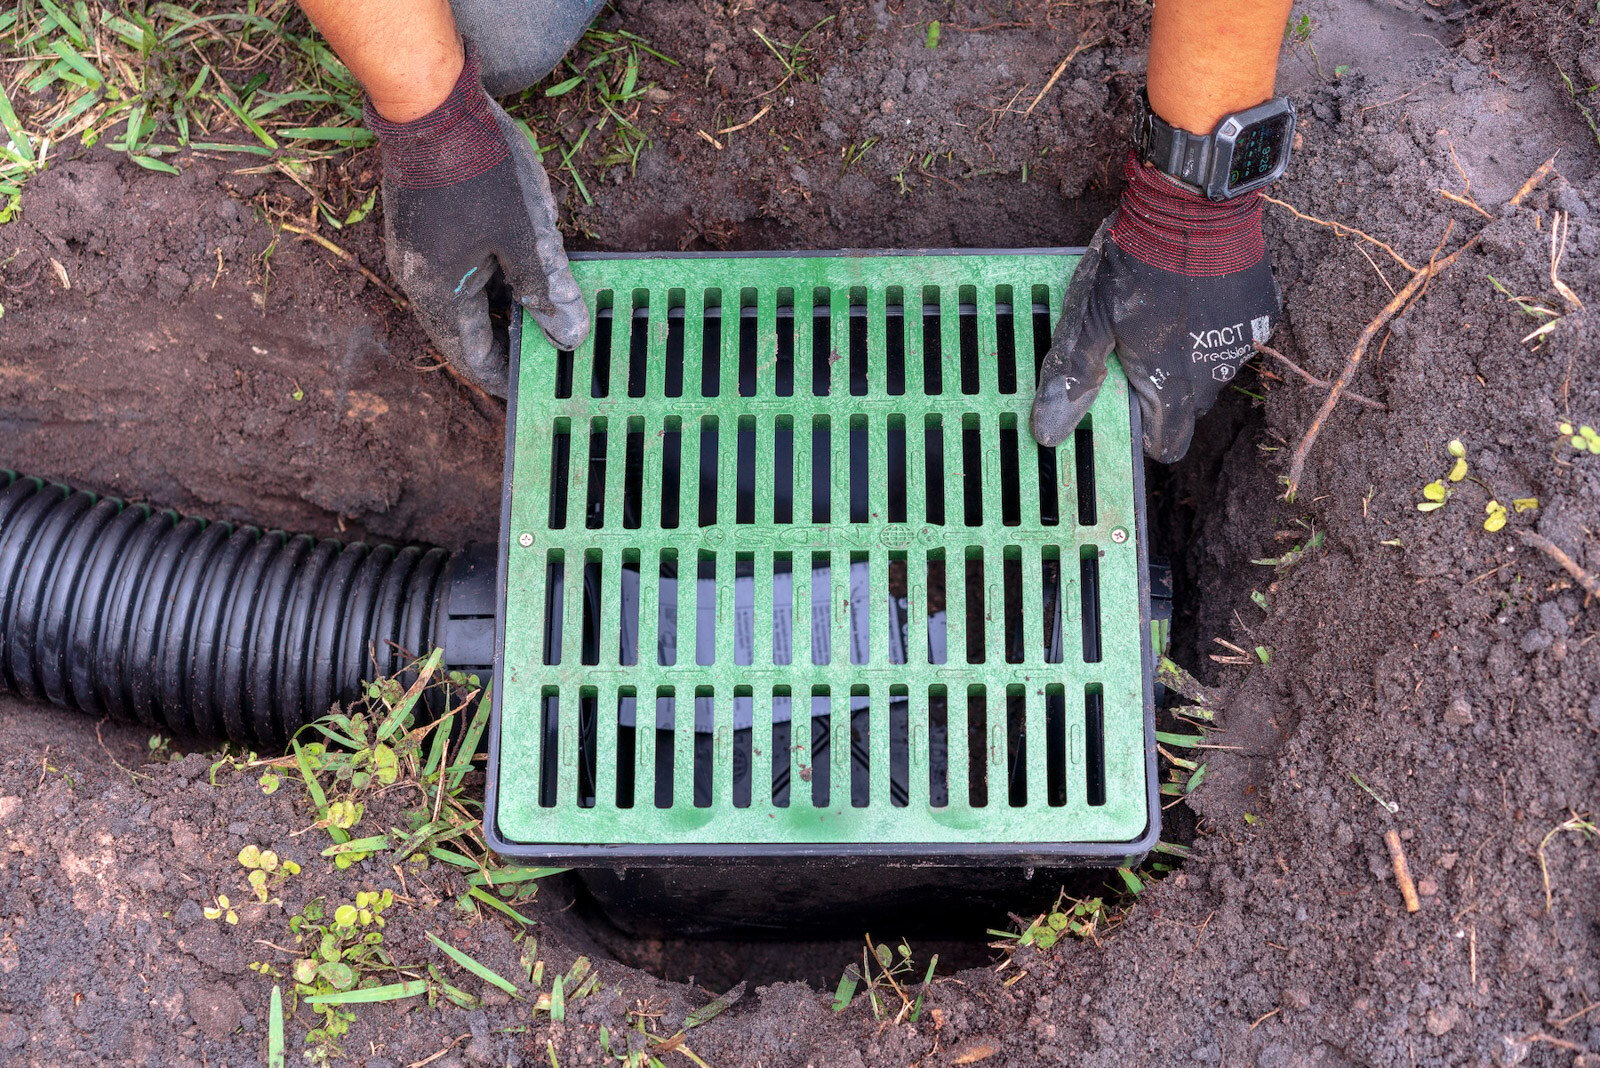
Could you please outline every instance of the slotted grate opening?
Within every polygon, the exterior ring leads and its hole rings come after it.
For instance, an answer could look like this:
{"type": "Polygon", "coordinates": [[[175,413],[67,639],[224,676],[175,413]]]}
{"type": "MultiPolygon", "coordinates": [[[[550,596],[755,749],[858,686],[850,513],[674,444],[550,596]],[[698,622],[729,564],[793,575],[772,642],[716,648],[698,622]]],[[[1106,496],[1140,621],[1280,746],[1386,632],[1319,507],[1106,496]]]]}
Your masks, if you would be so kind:
{"type": "Polygon", "coordinates": [[[596,319],[591,339],[575,353],[555,353],[535,328],[523,330],[508,453],[501,671],[496,696],[489,821],[498,849],[528,857],[669,860],[724,855],[871,854],[925,858],[1056,859],[1135,853],[1154,834],[1139,458],[1125,382],[1114,368],[1089,418],[1060,450],[1036,445],[1026,418],[1053,311],[1076,259],[1064,252],[995,254],[598,258],[573,262],[596,319]]]}

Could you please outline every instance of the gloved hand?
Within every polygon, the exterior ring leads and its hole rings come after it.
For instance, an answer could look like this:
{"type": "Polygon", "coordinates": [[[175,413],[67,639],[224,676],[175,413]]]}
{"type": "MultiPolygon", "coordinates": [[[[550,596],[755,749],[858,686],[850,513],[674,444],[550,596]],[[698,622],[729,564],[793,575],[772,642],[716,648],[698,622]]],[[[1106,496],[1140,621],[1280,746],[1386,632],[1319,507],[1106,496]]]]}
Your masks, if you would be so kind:
{"type": "Polygon", "coordinates": [[[388,122],[368,103],[364,119],[381,143],[384,172],[382,183],[388,268],[409,297],[415,313],[445,359],[466,378],[500,397],[507,393],[509,365],[505,345],[493,332],[485,290],[499,266],[516,296],[557,348],[572,349],[589,334],[589,316],[568,266],[549,182],[525,135],[483,89],[477,56],[469,48],[463,70],[448,98],[427,116],[405,123],[388,122]]]}
{"type": "Polygon", "coordinates": [[[1253,192],[1220,204],[1179,186],[1130,155],[1119,207],[1097,231],[1068,287],[1062,315],[1045,358],[1031,416],[1032,430],[1039,443],[1053,447],[1069,437],[1090,407],[1104,379],[1107,355],[1115,348],[1141,406],[1145,451],[1154,460],[1170,463],[1182,457],[1189,446],[1196,416],[1207,411],[1253,350],[1253,341],[1267,341],[1281,305],[1262,237],[1260,194],[1253,192]]]}

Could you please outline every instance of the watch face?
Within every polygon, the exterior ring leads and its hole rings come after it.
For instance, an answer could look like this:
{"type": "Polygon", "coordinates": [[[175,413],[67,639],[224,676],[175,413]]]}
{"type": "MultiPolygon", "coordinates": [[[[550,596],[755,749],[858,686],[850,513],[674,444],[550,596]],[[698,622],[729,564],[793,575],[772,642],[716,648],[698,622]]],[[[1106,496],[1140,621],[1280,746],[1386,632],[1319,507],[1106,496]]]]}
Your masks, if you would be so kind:
{"type": "Polygon", "coordinates": [[[1283,156],[1285,138],[1290,121],[1287,115],[1276,115],[1246,127],[1236,139],[1232,157],[1228,186],[1234,189],[1270,175],[1283,156]]]}

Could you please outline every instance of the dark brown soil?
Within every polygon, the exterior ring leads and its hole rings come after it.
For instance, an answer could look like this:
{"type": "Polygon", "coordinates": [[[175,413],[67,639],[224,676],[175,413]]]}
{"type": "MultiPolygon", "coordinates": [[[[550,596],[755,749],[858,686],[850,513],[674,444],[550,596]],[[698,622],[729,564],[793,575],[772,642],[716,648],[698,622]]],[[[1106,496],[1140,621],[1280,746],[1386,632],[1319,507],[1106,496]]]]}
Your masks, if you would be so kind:
{"type": "MultiPolygon", "coordinates": [[[[1479,238],[1373,346],[1354,386],[1389,410],[1340,405],[1313,452],[1297,502],[1281,501],[1279,477],[1323,395],[1269,364],[1207,419],[1189,459],[1152,479],[1180,584],[1176,656],[1221,690],[1226,734],[1192,803],[1200,824],[1191,861],[1147,891],[1112,935],[936,982],[921,1023],[879,1024],[862,1001],[836,1015],[819,987],[765,984],[688,1039],[707,1064],[959,1064],[1563,1065],[1600,1063],[1600,852],[1563,820],[1600,811],[1600,606],[1514,530],[1533,530],[1600,572],[1600,458],[1567,447],[1556,424],[1600,423],[1600,150],[1557,69],[1582,88],[1600,79],[1593,11],[1409,0],[1321,0],[1307,5],[1313,33],[1286,55],[1282,79],[1302,111],[1300,156],[1275,195],[1306,214],[1359,226],[1416,265],[1479,238]],[[1448,471],[1450,439],[1462,440],[1475,475],[1441,511],[1419,513],[1421,487],[1448,471]],[[1404,912],[1382,836],[1398,829],[1422,892],[1420,912],[1404,912]],[[1540,501],[1496,534],[1481,529],[1488,494],[1540,501]],[[1211,662],[1215,638],[1272,649],[1269,666],[1211,662]],[[1591,310],[1567,304],[1552,280],[1551,233],[1559,217],[1571,220],[1559,277],[1591,310]],[[1490,281],[1563,314],[1544,338],[1522,340],[1542,322],[1506,300],[1490,281]],[[1321,545],[1284,569],[1253,563],[1304,542],[1315,529],[1321,545]],[[1556,170],[1516,208],[1511,195],[1552,154],[1556,170]],[[1439,195],[1468,193],[1489,217],[1439,195]]],[[[174,179],[92,152],[60,162],[28,188],[22,220],[0,230],[0,463],[197,512],[311,530],[461,544],[495,535],[501,416],[429,364],[418,330],[349,265],[286,234],[277,244],[256,209],[294,204],[298,189],[195,159],[174,179]]],[[[671,94],[642,117],[656,146],[594,186],[595,208],[574,207],[575,246],[632,249],[1065,245],[1084,241],[1108,205],[1142,61],[1142,7],[1092,4],[722,4],[661,0],[608,14],[683,62],[648,72],[671,94]],[[816,78],[761,97],[783,74],[751,29],[788,42],[837,11],[814,35],[816,78]],[[1076,40],[1094,40],[1033,112],[1024,111],[1076,40]],[[923,46],[932,17],[944,22],[939,49],[923,46]],[[877,139],[847,170],[845,150],[877,139]]],[[[325,871],[304,801],[226,772],[207,784],[208,756],[144,765],[146,734],[0,698],[0,1047],[8,1064],[250,1064],[262,1058],[269,980],[250,971],[309,897],[389,886],[407,891],[388,943],[413,959],[443,961],[420,935],[430,929],[509,974],[519,953],[508,925],[452,912],[455,876],[325,871]],[[232,856],[252,841],[306,863],[282,910],[247,910],[236,928],[201,915],[217,892],[248,896],[232,856]]],[[[549,970],[591,953],[606,981],[558,1026],[503,997],[478,1010],[365,1008],[344,1046],[351,1063],[528,1064],[602,1064],[599,1026],[619,1032],[642,1001],[664,1036],[711,996],[685,980],[842,972],[853,948],[628,945],[582,921],[557,879],[532,907],[549,970]],[[611,961],[624,954],[665,979],[611,961]]],[[[1310,373],[1329,379],[1405,274],[1385,251],[1268,206],[1268,230],[1288,317],[1275,343],[1310,373]]],[[[333,236],[381,273],[378,228],[371,220],[333,236]]],[[[370,162],[357,157],[338,178],[371,185],[370,162]]]]}

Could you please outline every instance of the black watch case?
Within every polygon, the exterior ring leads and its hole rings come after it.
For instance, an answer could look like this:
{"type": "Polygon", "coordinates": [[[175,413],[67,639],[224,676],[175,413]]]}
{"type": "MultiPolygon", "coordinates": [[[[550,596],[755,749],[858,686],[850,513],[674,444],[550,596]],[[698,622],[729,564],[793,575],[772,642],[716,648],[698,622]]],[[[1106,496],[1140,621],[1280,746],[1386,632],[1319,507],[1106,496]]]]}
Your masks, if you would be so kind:
{"type": "Polygon", "coordinates": [[[1224,201],[1269,185],[1283,174],[1290,160],[1296,115],[1288,99],[1279,97],[1243,111],[1224,116],[1210,135],[1198,135],[1171,125],[1152,112],[1147,94],[1141,93],[1141,107],[1133,137],[1139,158],[1212,201],[1224,201]]]}

